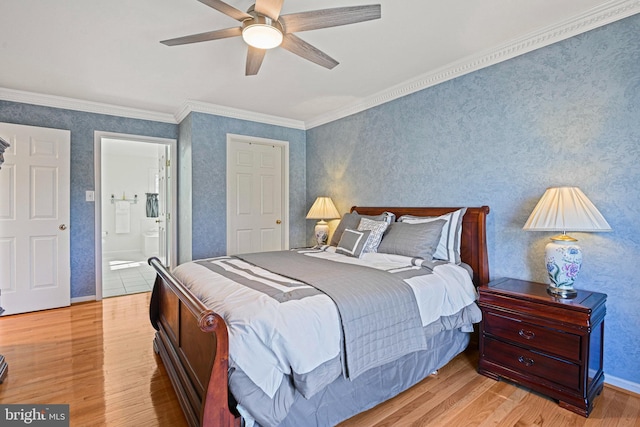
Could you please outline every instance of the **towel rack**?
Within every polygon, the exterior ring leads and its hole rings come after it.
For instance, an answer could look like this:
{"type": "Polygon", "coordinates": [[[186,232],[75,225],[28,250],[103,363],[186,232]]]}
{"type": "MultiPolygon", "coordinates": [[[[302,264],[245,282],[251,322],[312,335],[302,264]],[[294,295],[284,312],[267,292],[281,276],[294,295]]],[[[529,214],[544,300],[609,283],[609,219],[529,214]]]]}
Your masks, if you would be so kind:
{"type": "Polygon", "coordinates": [[[136,204],[138,203],[138,195],[136,194],[133,199],[127,199],[124,195],[123,193],[123,197],[120,199],[121,198],[116,199],[114,195],[112,194],[110,199],[112,204],[113,204],[117,201],[125,201],[136,204]]]}

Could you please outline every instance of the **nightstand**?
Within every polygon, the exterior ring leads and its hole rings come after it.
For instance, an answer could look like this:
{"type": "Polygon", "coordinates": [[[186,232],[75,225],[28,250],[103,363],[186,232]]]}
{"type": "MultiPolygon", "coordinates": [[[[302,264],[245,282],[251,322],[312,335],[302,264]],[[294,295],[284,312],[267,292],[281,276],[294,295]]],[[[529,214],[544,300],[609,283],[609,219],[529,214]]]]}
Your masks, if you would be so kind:
{"type": "Polygon", "coordinates": [[[546,291],[546,284],[506,278],[491,282],[487,287],[479,287],[479,303],[483,316],[480,328],[480,356],[478,372],[496,380],[503,378],[538,392],[559,401],[560,406],[587,417],[593,408],[593,400],[601,393],[604,381],[603,366],[603,341],[606,294],[579,290],[577,297],[570,299],[561,299],[550,296],[546,291]]]}

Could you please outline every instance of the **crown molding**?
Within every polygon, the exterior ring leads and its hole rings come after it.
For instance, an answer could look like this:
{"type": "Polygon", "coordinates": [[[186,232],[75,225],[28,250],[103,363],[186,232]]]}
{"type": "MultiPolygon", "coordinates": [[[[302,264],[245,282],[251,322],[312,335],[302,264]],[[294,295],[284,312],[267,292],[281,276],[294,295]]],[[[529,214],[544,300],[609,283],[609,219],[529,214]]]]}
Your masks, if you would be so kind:
{"type": "Polygon", "coordinates": [[[306,129],[310,129],[366,110],[410,94],[436,85],[455,78],[552,44],[633,15],[640,12],[640,0],[615,0],[604,5],[594,8],[587,12],[560,23],[537,31],[511,41],[476,55],[470,56],[429,73],[424,74],[415,78],[377,93],[371,96],[319,116],[306,122],[306,129]]]}
{"type": "Polygon", "coordinates": [[[198,112],[280,126],[304,130],[305,126],[303,121],[274,116],[212,104],[195,101],[185,101],[176,114],[162,113],[114,105],[57,96],[17,90],[0,87],[0,100],[12,101],[21,103],[93,113],[176,124],[181,122],[190,112],[198,112]]]}
{"type": "Polygon", "coordinates": [[[0,99],[10,101],[56,108],[100,114],[169,123],[176,124],[173,114],[155,112],[120,106],[76,99],[44,94],[22,91],[0,87],[0,99]]]}
{"type": "Polygon", "coordinates": [[[181,107],[175,115],[175,119],[179,124],[190,112],[197,112],[244,120],[297,129],[305,130],[305,124],[303,121],[275,116],[238,109],[196,101],[188,100],[183,103],[181,107]]]}

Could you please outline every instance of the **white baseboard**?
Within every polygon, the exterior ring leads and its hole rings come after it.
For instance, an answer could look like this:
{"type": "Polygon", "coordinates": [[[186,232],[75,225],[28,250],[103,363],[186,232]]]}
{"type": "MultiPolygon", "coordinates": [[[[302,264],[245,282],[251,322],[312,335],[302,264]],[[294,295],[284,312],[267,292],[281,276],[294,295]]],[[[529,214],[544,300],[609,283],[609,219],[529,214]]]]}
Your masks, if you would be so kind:
{"type": "Polygon", "coordinates": [[[605,373],[605,383],[616,387],[624,389],[637,394],[640,394],[640,384],[636,383],[616,377],[605,373]]]}
{"type": "Polygon", "coordinates": [[[94,295],[91,295],[87,296],[71,298],[70,302],[73,304],[91,301],[95,301],[96,300],[96,296],[94,295]]]}

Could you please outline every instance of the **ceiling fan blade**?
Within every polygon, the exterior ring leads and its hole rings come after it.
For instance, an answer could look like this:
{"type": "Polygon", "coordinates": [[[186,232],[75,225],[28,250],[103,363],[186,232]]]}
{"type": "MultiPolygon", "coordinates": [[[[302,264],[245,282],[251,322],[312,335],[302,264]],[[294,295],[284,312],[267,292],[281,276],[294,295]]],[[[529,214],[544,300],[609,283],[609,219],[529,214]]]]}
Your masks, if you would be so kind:
{"type": "Polygon", "coordinates": [[[265,15],[269,17],[274,20],[278,19],[284,0],[257,0],[254,8],[255,12],[265,15]]]}
{"type": "Polygon", "coordinates": [[[248,51],[247,55],[245,75],[248,76],[257,74],[260,68],[267,50],[253,47],[254,46],[248,46],[248,51]]]}
{"type": "Polygon", "coordinates": [[[340,63],[326,54],[303,40],[292,34],[285,34],[281,46],[285,49],[303,58],[329,69],[332,69],[340,63]]]}
{"type": "Polygon", "coordinates": [[[239,21],[243,21],[245,19],[251,18],[252,16],[240,10],[235,8],[224,2],[219,0],[197,0],[202,3],[218,11],[239,21]]]}
{"type": "Polygon", "coordinates": [[[165,40],[160,42],[161,43],[168,46],[172,46],[207,41],[238,36],[242,36],[242,29],[239,27],[232,27],[234,28],[229,28],[185,36],[177,38],[165,40]]]}
{"type": "Polygon", "coordinates": [[[284,27],[286,33],[291,33],[345,25],[360,22],[377,19],[381,18],[381,7],[378,3],[377,5],[368,5],[327,9],[282,15],[280,20],[284,27]]]}

